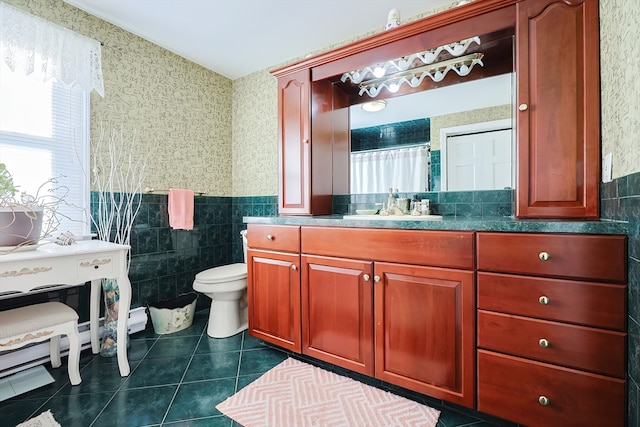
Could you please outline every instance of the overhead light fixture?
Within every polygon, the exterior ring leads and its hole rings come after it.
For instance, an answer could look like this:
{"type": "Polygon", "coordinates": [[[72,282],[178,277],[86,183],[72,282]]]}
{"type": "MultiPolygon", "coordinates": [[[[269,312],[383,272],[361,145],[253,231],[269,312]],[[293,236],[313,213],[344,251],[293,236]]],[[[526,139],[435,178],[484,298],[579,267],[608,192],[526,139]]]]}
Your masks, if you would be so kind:
{"type": "Polygon", "coordinates": [[[361,106],[361,107],[364,111],[371,112],[377,112],[382,110],[386,108],[387,102],[384,100],[377,100],[365,103],[364,102],[361,106]]]}
{"type": "Polygon", "coordinates": [[[456,58],[401,72],[395,73],[384,78],[368,80],[363,82],[359,85],[360,89],[359,95],[361,96],[365,93],[372,97],[377,96],[384,87],[390,92],[395,94],[403,84],[407,84],[413,88],[418,87],[427,76],[435,82],[441,82],[451,69],[460,76],[464,76],[468,75],[476,64],[483,66],[482,59],[485,54],[479,53],[474,53],[462,57],[456,58]]]}
{"type": "Polygon", "coordinates": [[[451,56],[458,57],[464,54],[473,43],[480,45],[480,37],[476,37],[465,39],[406,56],[390,60],[384,63],[366,67],[348,72],[343,74],[341,78],[342,83],[348,80],[357,85],[367,78],[381,78],[390,71],[393,73],[410,69],[416,62],[422,65],[434,64],[440,54],[444,51],[448,52],[451,56]]]}

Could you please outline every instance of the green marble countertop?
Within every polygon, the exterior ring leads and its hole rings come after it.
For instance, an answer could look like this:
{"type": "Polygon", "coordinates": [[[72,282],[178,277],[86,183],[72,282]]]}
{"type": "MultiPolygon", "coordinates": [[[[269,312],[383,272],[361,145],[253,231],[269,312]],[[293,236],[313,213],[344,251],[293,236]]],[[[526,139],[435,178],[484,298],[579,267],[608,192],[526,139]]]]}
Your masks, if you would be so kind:
{"type": "Polygon", "coordinates": [[[432,230],[456,230],[479,231],[518,232],[560,233],[605,234],[628,234],[628,222],[603,220],[567,220],[545,219],[518,219],[510,217],[461,217],[445,216],[442,220],[424,221],[415,221],[401,220],[397,221],[383,220],[375,220],[343,219],[343,215],[326,215],[324,216],[291,216],[261,217],[247,216],[243,217],[243,223],[310,226],[369,228],[417,229],[432,230]]]}

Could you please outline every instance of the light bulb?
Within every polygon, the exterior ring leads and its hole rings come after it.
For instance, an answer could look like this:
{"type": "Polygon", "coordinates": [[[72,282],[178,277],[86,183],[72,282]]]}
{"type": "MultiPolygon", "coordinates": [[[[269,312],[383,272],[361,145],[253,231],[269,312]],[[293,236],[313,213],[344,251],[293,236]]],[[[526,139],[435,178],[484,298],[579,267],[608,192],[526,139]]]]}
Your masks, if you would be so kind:
{"type": "Polygon", "coordinates": [[[384,76],[385,72],[384,68],[382,66],[378,65],[374,67],[373,72],[374,76],[378,78],[384,76]]]}
{"type": "Polygon", "coordinates": [[[395,93],[399,91],[400,86],[397,82],[393,82],[389,84],[388,89],[391,93],[395,93]]]}

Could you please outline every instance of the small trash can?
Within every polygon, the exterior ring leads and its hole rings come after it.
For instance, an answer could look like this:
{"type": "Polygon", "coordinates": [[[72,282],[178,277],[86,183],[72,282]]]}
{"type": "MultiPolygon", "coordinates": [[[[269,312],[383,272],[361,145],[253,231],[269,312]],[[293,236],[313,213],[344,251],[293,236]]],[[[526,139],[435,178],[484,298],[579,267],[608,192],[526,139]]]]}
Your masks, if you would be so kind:
{"type": "Polygon", "coordinates": [[[155,303],[148,306],[149,311],[153,326],[156,334],[168,334],[184,330],[192,325],[196,305],[197,295],[195,292],[189,292],[173,298],[155,303]]]}

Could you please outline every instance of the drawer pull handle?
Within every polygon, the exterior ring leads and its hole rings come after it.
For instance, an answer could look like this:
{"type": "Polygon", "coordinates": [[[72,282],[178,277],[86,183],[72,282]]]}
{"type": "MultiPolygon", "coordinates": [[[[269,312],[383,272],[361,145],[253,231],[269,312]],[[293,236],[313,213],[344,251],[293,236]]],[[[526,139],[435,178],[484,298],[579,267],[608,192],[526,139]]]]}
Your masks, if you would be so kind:
{"type": "Polygon", "coordinates": [[[271,235],[269,234],[266,236],[267,240],[271,240],[270,241],[274,240],[274,237],[271,235]]]}
{"type": "Polygon", "coordinates": [[[540,396],[538,400],[540,404],[544,406],[548,406],[550,403],[550,399],[545,396],[540,396]]]}
{"type": "Polygon", "coordinates": [[[521,111],[526,111],[528,109],[528,105],[525,103],[521,104],[520,104],[518,108],[521,111]]]}
{"type": "Polygon", "coordinates": [[[550,342],[546,339],[545,340],[544,338],[539,340],[539,345],[544,348],[548,348],[550,346],[550,342]]]}
{"type": "Polygon", "coordinates": [[[539,259],[543,261],[547,261],[550,257],[550,255],[546,252],[540,252],[539,255],[539,259]]]}
{"type": "Polygon", "coordinates": [[[296,265],[291,265],[291,269],[292,271],[296,271],[297,269],[296,265]]]}
{"type": "Polygon", "coordinates": [[[548,305],[549,303],[549,298],[546,296],[540,296],[539,299],[539,303],[543,305],[548,305]]]}
{"type": "Polygon", "coordinates": [[[368,282],[370,278],[371,277],[367,274],[364,274],[363,276],[363,280],[366,282],[368,282]]]}
{"type": "Polygon", "coordinates": [[[380,276],[376,275],[375,277],[374,275],[374,281],[376,282],[380,282],[381,280],[380,276]]]}

